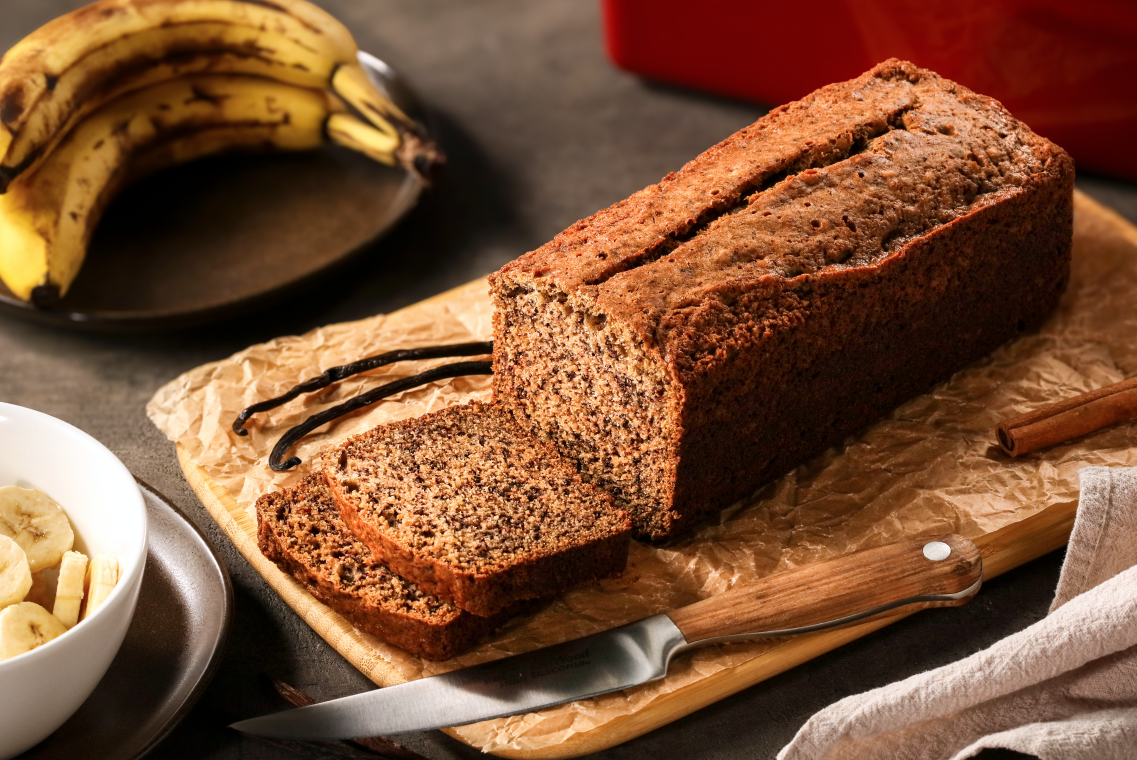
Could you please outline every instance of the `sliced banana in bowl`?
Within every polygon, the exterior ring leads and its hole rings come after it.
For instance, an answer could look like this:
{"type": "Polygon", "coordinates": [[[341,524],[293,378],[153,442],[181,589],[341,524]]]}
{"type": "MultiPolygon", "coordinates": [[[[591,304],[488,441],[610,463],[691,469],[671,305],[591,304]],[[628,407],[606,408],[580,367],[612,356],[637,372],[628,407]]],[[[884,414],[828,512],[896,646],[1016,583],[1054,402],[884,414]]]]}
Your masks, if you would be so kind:
{"type": "Polygon", "coordinates": [[[116,557],[101,555],[93,557],[88,570],[88,557],[74,550],[75,533],[64,509],[46,494],[37,489],[6,486],[0,488],[0,611],[14,606],[21,609],[0,620],[0,642],[0,661],[26,652],[46,643],[94,614],[110,596],[119,581],[119,562],[116,557]],[[44,579],[45,571],[56,573],[54,594],[43,588],[34,600],[29,597],[35,579],[44,579]],[[43,617],[44,613],[56,621],[62,628],[43,617]],[[47,602],[53,596],[53,605],[47,602]]]}
{"type": "Polygon", "coordinates": [[[30,651],[58,637],[69,630],[56,617],[39,605],[31,602],[22,602],[5,608],[0,614],[0,662],[30,651]]]}
{"type": "Polygon", "coordinates": [[[41,491],[13,486],[0,487],[0,534],[11,538],[24,550],[32,573],[58,565],[65,553],[73,548],[75,535],[67,516],[62,507],[41,491]]]}
{"type": "Polygon", "coordinates": [[[13,539],[0,534],[0,609],[19,603],[26,598],[33,585],[33,580],[25,552],[13,539]]]}
{"type": "Polygon", "coordinates": [[[147,508],[134,477],[113,453],[82,430],[42,413],[0,402],[0,705],[0,759],[17,756],[59,727],[90,695],[118,652],[136,607],[147,556],[147,508]],[[98,557],[117,558],[117,563],[99,559],[95,574],[90,571],[98,557]],[[95,592],[103,601],[90,604],[95,592]]]}
{"type": "MultiPolygon", "coordinates": [[[[69,629],[79,622],[81,604],[83,599],[87,565],[87,557],[80,552],[68,551],[63,556],[60,567],[54,603],[52,611],[55,617],[69,629]]],[[[91,605],[88,604],[87,614],[91,613],[91,605]]]]}

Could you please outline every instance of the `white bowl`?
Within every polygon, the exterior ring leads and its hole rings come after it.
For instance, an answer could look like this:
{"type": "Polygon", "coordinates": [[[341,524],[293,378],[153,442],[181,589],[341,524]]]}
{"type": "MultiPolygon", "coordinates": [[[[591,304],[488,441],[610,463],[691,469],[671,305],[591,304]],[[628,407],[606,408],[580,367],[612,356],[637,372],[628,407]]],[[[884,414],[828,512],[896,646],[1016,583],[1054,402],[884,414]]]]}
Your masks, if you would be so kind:
{"type": "Polygon", "coordinates": [[[90,695],[120,648],[136,606],[147,554],[147,515],[143,497],[132,475],[115,455],[88,434],[43,413],[0,402],[0,484],[41,489],[64,508],[76,533],[76,548],[91,557],[100,554],[117,556],[120,563],[120,581],[99,611],[59,637],[30,652],[0,662],[0,759],[10,758],[37,744],[65,722],[90,695]]]}

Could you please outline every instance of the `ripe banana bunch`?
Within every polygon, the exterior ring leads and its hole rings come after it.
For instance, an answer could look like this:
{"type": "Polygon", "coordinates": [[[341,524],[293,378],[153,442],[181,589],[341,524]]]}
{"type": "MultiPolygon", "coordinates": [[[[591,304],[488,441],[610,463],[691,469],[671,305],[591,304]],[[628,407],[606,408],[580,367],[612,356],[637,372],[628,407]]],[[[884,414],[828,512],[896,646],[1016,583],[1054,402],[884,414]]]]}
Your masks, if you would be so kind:
{"type": "Polygon", "coordinates": [[[349,32],[332,16],[304,0],[101,0],[47,24],[9,50],[0,61],[0,269],[0,277],[18,297],[46,305],[65,294],[81,264],[90,235],[106,205],[126,183],[154,170],[221,151],[257,149],[305,150],[331,140],[423,178],[445,159],[417,124],[373,86],[357,60],[358,49],[349,32]]]}
{"type": "Polygon", "coordinates": [[[139,90],[107,104],[75,126],[33,173],[14,182],[0,198],[0,276],[16,296],[44,303],[65,294],[81,266],[91,236],[109,201],[128,183],[156,170],[224,151],[247,149],[309,150],[325,143],[325,136],[392,165],[399,137],[373,128],[349,113],[338,97],[331,93],[243,75],[191,75],[139,90]]]}

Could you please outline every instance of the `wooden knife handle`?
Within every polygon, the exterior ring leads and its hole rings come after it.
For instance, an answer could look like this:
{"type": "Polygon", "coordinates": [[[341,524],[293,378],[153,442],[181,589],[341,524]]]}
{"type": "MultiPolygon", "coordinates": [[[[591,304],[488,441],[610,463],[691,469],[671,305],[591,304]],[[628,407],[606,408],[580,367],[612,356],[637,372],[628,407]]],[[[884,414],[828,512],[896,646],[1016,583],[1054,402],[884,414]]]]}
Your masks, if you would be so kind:
{"type": "Polygon", "coordinates": [[[967,603],[979,589],[984,571],[980,551],[969,539],[954,535],[905,541],[868,549],[771,576],[667,613],[690,645],[726,640],[777,637],[842,625],[876,616],[903,605],[905,612],[931,606],[955,606],[967,603]]]}

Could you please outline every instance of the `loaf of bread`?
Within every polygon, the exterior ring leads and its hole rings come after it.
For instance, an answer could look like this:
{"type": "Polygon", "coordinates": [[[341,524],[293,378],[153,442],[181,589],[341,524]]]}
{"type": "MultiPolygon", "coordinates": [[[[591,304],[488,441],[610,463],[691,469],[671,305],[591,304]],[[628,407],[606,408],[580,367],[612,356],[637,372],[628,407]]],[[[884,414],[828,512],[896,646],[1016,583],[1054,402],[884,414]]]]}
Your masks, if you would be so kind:
{"type": "Polygon", "coordinates": [[[885,414],[1020,333],[1038,326],[1056,306],[1068,280],[1072,232],[1073,163],[1066,153],[1016,120],[997,102],[908,63],[891,60],[848,82],[822,88],[801,101],[777,108],[655,184],[576,224],[490,277],[494,308],[494,395],[523,425],[577,464],[586,481],[602,486],[630,513],[636,533],[654,538],[671,536],[701,515],[721,509],[885,414]]]}
{"type": "Polygon", "coordinates": [[[573,466],[559,456],[554,448],[524,432],[503,407],[473,402],[405,421],[381,426],[351,438],[325,456],[325,476],[346,524],[386,565],[427,592],[454,602],[461,609],[483,616],[493,615],[517,601],[553,595],[586,581],[620,572],[626,563],[631,525],[625,512],[615,508],[609,495],[583,482],[573,466]]]}
{"type": "Polygon", "coordinates": [[[479,617],[462,611],[450,603],[422,592],[416,585],[397,576],[375,559],[370,550],[347,530],[321,474],[315,474],[287,490],[265,494],[256,503],[259,548],[264,555],[305,586],[312,595],[347,618],[355,626],[415,655],[434,660],[448,659],[466,649],[497,627],[513,610],[506,611],[495,618],[479,617]]]}

